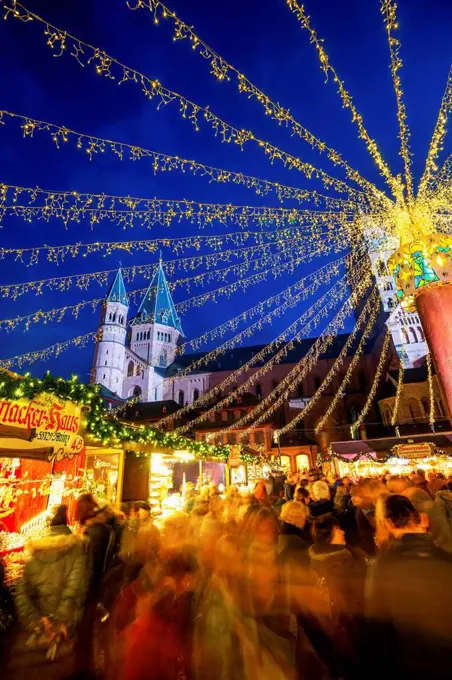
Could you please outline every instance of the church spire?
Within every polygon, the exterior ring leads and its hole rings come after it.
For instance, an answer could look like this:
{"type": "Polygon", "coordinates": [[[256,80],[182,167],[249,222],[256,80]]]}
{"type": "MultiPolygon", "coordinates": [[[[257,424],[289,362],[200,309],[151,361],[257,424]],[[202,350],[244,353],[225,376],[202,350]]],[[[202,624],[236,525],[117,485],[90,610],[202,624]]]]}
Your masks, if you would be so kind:
{"type": "Polygon", "coordinates": [[[126,306],[129,305],[122,273],[120,266],[116,275],[107,297],[107,302],[118,302],[126,306]]]}
{"type": "Polygon", "coordinates": [[[175,329],[183,336],[183,332],[180,320],[175,307],[163,268],[163,263],[160,256],[158,267],[141,303],[137,314],[134,320],[133,324],[144,323],[158,323],[175,329]]]}

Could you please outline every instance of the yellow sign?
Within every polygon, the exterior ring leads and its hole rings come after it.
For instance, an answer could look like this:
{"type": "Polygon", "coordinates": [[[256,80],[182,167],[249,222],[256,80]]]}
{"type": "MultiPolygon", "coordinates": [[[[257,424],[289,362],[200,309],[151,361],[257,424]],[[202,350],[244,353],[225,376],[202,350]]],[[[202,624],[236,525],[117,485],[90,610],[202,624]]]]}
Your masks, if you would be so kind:
{"type": "Polygon", "coordinates": [[[434,453],[433,446],[431,443],[425,442],[420,443],[410,443],[406,444],[396,445],[393,450],[399,457],[408,459],[413,458],[420,458],[430,456],[434,453]]]}
{"type": "Polygon", "coordinates": [[[25,449],[41,448],[46,445],[54,450],[48,456],[49,461],[60,461],[66,458],[72,459],[76,455],[81,453],[84,445],[83,439],[80,435],[81,408],[73,402],[61,399],[52,394],[43,393],[35,396],[32,400],[23,399],[17,400],[0,400],[0,435],[19,438],[25,449]]]}

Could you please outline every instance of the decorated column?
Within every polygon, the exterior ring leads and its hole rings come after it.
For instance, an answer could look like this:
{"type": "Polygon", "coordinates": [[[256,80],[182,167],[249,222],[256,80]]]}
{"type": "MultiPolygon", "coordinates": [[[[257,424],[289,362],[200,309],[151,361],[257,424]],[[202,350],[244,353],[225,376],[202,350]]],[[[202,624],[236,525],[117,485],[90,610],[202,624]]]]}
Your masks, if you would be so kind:
{"type": "Polygon", "coordinates": [[[419,315],[446,405],[450,420],[452,416],[452,285],[452,237],[438,234],[433,234],[400,247],[389,260],[388,265],[395,278],[398,298],[406,311],[417,311],[419,315]]]}

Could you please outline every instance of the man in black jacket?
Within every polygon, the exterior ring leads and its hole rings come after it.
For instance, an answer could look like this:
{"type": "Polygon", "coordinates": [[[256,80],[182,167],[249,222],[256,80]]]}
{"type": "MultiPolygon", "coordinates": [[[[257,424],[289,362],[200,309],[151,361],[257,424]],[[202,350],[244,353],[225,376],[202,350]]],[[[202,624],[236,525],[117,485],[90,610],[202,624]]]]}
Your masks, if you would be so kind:
{"type": "Polygon", "coordinates": [[[388,548],[377,557],[369,576],[366,593],[366,615],[369,621],[368,658],[364,659],[366,675],[377,678],[384,677],[390,668],[392,677],[400,679],[421,680],[444,680],[451,677],[452,656],[452,556],[435,547],[431,535],[427,533],[427,521],[416,510],[407,498],[397,495],[387,497],[385,508],[385,519],[391,539],[388,548]]]}

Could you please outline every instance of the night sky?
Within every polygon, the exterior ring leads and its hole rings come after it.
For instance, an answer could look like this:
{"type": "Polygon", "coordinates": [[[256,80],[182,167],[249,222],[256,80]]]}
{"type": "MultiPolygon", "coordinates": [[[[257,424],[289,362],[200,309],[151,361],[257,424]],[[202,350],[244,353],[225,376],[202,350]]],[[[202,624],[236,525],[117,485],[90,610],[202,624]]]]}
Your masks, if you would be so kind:
{"type": "MultiPolygon", "coordinates": [[[[139,87],[98,77],[91,67],[82,68],[69,55],[56,59],[45,43],[42,25],[11,20],[0,22],[0,108],[68,127],[81,132],[133,144],[295,186],[321,189],[320,185],[305,179],[301,173],[270,164],[255,147],[221,144],[206,124],[197,133],[189,121],[181,118],[176,102],[156,111],[156,104],[145,99],[139,87]]],[[[296,119],[338,151],[350,164],[384,190],[384,185],[339,100],[332,82],[325,83],[314,48],[283,0],[233,0],[223,3],[200,0],[168,0],[168,5],[206,41],[276,101],[291,109],[296,119]]],[[[239,128],[249,128],[260,137],[342,178],[343,174],[267,117],[257,103],[239,94],[234,83],[219,82],[209,74],[208,63],[192,50],[188,41],[173,42],[170,22],[155,26],[148,10],[130,11],[122,0],[30,0],[27,7],[51,22],[202,105],[239,128]]],[[[71,143],[58,151],[46,135],[24,140],[17,123],[0,126],[0,182],[47,189],[193,200],[244,205],[279,205],[275,196],[259,197],[253,191],[230,184],[221,185],[185,174],[154,174],[148,162],[121,161],[108,153],[91,161],[71,143]]],[[[402,170],[387,46],[378,0],[307,0],[305,5],[314,26],[325,42],[332,64],[341,75],[394,174],[402,170]]],[[[451,61],[452,3],[448,0],[399,0],[399,10],[403,84],[408,112],[415,179],[419,179],[451,61]]],[[[94,241],[154,238],[198,234],[198,226],[184,224],[168,228],[122,230],[106,223],[92,231],[88,224],[64,226],[60,221],[28,223],[9,216],[2,221],[2,246],[19,247],[94,241]]],[[[318,259],[286,274],[215,305],[210,303],[181,317],[186,337],[194,337],[232,317],[325,263],[318,259]]],[[[30,268],[8,259],[1,262],[0,281],[1,285],[50,277],[117,268],[120,259],[124,266],[156,261],[157,256],[115,254],[106,258],[96,255],[68,260],[58,267],[44,261],[30,268]]],[[[2,359],[96,330],[100,309],[83,311],[77,321],[69,315],[58,325],[35,324],[27,331],[3,332],[0,354],[2,359]]],[[[2,299],[0,318],[4,319],[104,296],[106,289],[93,282],[89,289],[47,293],[37,298],[31,293],[14,302],[2,299]]],[[[36,362],[29,369],[38,376],[48,368],[64,377],[76,372],[83,381],[88,379],[94,345],[82,349],[72,349],[48,363],[36,362]]],[[[300,307],[253,338],[256,343],[269,341],[301,313],[300,307]]],[[[176,303],[204,290],[178,288],[174,294],[176,303]]],[[[149,282],[138,276],[127,288],[144,288],[149,282]]],[[[452,149],[451,134],[441,159],[452,149]]],[[[164,259],[179,257],[166,249],[164,259]]],[[[179,270],[177,278],[189,275],[179,270]]]]}

